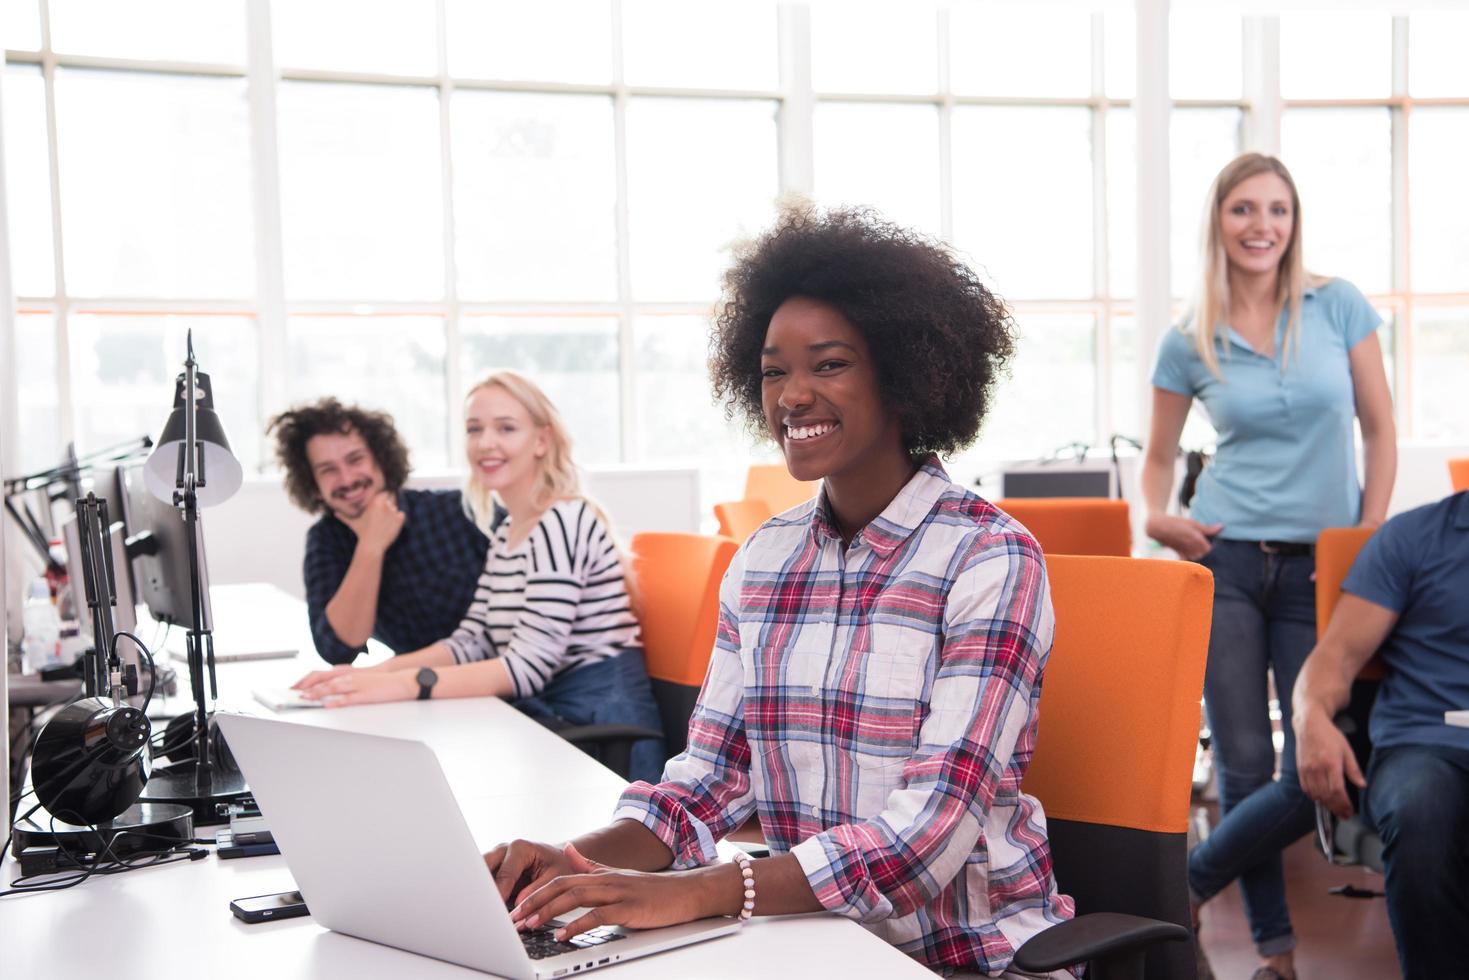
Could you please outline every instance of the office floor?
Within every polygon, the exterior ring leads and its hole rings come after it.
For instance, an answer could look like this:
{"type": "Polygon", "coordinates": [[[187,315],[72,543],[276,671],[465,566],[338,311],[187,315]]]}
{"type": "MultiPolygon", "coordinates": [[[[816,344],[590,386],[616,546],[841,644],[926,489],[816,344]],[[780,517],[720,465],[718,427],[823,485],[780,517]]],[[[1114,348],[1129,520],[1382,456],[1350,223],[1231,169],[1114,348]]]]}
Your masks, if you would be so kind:
{"type": "MultiPolygon", "coordinates": [[[[1401,977],[1383,898],[1351,899],[1329,894],[1328,889],[1346,884],[1381,892],[1382,878],[1359,868],[1330,867],[1321,856],[1310,835],[1288,848],[1285,857],[1288,895],[1294,928],[1298,937],[1296,963],[1299,980],[1390,980],[1401,977]]],[[[1201,925],[1202,944],[1217,980],[1247,980],[1258,964],[1243,911],[1238,886],[1234,884],[1204,906],[1201,925]]]]}

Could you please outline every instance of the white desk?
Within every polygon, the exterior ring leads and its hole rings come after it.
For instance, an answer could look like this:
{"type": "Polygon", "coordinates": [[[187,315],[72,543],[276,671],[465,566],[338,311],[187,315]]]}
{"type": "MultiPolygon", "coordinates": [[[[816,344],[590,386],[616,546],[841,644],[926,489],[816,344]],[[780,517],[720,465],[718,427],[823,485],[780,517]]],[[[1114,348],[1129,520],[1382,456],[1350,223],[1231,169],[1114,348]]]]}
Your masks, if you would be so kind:
{"type": "MultiPolygon", "coordinates": [[[[326,931],[309,918],[254,925],[241,924],[227,909],[230,899],[289,890],[294,884],[282,856],[221,860],[211,854],[207,859],[92,879],[66,891],[0,898],[0,956],[4,977],[19,980],[71,980],[102,969],[117,978],[283,980],[332,978],[483,977],[482,973],[326,931]]],[[[497,698],[484,698],[289,712],[290,720],[333,728],[420,739],[434,748],[478,842],[484,849],[515,836],[558,841],[605,823],[624,784],[617,776],[497,698]]],[[[598,971],[598,976],[667,978],[759,976],[930,977],[935,975],[851,921],[825,915],[756,919],[735,935],[598,971]]],[[[304,652],[296,659],[236,663],[220,666],[221,707],[267,713],[249,694],[254,686],[280,686],[321,665],[306,634],[304,604],[299,607],[304,652]]],[[[7,853],[0,871],[6,885],[19,871],[7,853]]],[[[217,587],[215,606],[247,593],[217,587]]],[[[364,887],[374,887],[371,866],[363,867],[364,887]]],[[[350,803],[344,800],[341,819],[351,818],[350,803]]]]}

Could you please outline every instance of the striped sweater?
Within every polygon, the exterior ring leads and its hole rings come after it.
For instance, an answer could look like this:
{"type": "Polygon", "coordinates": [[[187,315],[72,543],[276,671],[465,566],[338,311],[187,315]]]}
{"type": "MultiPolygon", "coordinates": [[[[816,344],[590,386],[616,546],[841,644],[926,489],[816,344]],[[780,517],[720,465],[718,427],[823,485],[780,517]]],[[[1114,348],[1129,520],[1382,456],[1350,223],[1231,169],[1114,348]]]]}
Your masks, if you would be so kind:
{"type": "Polygon", "coordinates": [[[507,545],[513,521],[507,517],[497,530],[472,603],[458,629],[445,641],[458,664],[503,657],[517,698],[536,695],[558,674],[609,658],[639,643],[639,628],[631,606],[616,545],[606,525],[588,501],[578,498],[557,502],[547,509],[527,538],[513,551],[507,545]]]}

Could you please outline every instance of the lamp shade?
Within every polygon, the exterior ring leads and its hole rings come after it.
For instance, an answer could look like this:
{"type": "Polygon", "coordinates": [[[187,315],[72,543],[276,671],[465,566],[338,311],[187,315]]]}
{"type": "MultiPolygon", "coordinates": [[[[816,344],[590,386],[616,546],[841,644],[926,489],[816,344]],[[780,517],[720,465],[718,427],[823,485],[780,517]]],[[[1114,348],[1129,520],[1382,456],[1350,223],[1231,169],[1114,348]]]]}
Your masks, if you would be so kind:
{"type": "MultiPolygon", "coordinates": [[[[198,505],[206,507],[225,502],[241,487],[243,479],[242,467],[232,452],[222,423],[214,410],[211,384],[207,374],[196,373],[196,437],[201,447],[203,459],[196,471],[201,481],[197,487],[198,505]]],[[[144,466],[144,481],[149,493],[172,504],[180,473],[179,459],[186,437],[185,374],[177,379],[174,406],[154,449],[144,466]]]]}
{"type": "Polygon", "coordinates": [[[116,707],[99,698],[86,698],[65,707],[49,721],[36,741],[32,763],[32,779],[37,798],[50,814],[75,825],[97,824],[123,813],[138,799],[150,775],[151,761],[147,749],[152,726],[140,710],[127,706],[116,707]]]}

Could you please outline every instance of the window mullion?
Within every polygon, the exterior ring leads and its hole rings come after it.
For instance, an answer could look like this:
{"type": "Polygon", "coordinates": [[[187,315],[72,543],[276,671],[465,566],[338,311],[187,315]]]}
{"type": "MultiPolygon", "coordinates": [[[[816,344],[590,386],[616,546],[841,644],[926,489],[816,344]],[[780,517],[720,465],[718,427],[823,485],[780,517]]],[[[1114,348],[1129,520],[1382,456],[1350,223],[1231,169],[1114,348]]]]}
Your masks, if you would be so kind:
{"type": "MultiPolygon", "coordinates": [[[[283,235],[278,137],[277,74],[274,61],[269,0],[247,0],[247,74],[252,162],[259,364],[258,417],[263,421],[286,405],[289,397],[286,305],[284,283],[283,235]]],[[[262,452],[259,458],[264,462],[270,454],[262,452]]]]}
{"type": "Polygon", "coordinates": [[[627,462],[640,458],[642,450],[637,418],[635,394],[636,372],[634,321],[635,310],[631,282],[627,117],[628,95],[623,62],[622,17],[622,0],[612,0],[613,90],[616,198],[615,212],[618,295],[620,314],[618,322],[618,357],[620,441],[618,460],[627,462]]]}
{"type": "Polygon", "coordinates": [[[1392,93],[1395,101],[1389,110],[1391,115],[1391,156],[1392,288],[1404,299],[1397,309],[1397,322],[1393,337],[1393,358],[1395,378],[1395,412],[1401,440],[1412,439],[1415,428],[1412,359],[1415,304],[1413,298],[1409,162],[1409,129],[1411,124],[1412,104],[1408,89],[1409,63],[1409,20],[1405,15],[1393,18],[1392,93]]]}
{"type": "Polygon", "coordinates": [[[778,120],[779,189],[782,195],[795,194],[811,196],[814,190],[814,97],[811,76],[811,21],[809,7],[803,3],[782,3],[778,9],[778,32],[781,102],[778,120]]]}
{"type": "Polygon", "coordinates": [[[457,288],[457,260],[452,147],[452,103],[454,88],[447,66],[447,20],[444,0],[435,0],[441,167],[443,278],[445,357],[445,410],[446,460],[452,469],[455,456],[456,429],[466,388],[465,381],[461,374],[462,346],[457,288]]]}
{"type": "Polygon", "coordinates": [[[1245,149],[1270,155],[1278,155],[1280,151],[1280,131],[1282,106],[1280,80],[1279,18],[1274,16],[1245,17],[1244,77],[1248,105],[1245,149]]]}
{"type": "MultiPolygon", "coordinates": [[[[1093,317],[1094,357],[1094,444],[1102,444],[1116,428],[1112,415],[1112,342],[1106,159],[1107,155],[1105,80],[1105,38],[1104,14],[1098,11],[1091,14],[1092,163],[1093,294],[1102,300],[1099,314],[1093,317]]],[[[1142,398],[1139,390],[1135,397],[1142,398]]]]}

